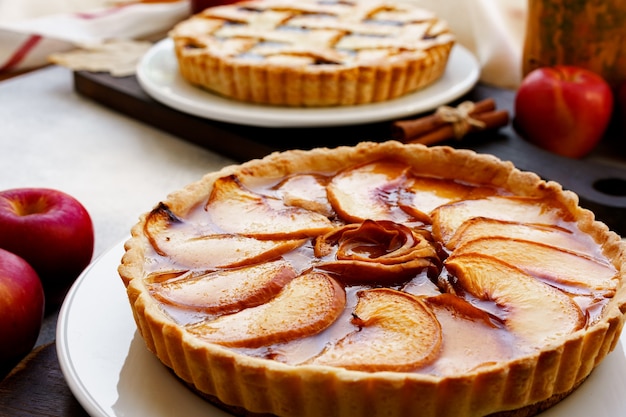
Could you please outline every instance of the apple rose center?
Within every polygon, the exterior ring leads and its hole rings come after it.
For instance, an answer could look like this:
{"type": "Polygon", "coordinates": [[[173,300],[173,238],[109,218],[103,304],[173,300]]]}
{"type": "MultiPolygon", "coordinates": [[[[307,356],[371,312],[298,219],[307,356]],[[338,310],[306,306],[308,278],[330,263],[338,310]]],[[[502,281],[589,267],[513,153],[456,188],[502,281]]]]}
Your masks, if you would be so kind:
{"type": "Polygon", "coordinates": [[[336,273],[336,278],[345,283],[368,282],[374,284],[400,282],[409,279],[427,267],[435,267],[439,262],[435,243],[425,229],[410,228],[406,226],[386,220],[375,221],[366,219],[363,223],[346,225],[316,239],[314,253],[317,258],[331,260],[323,260],[315,266],[322,270],[336,273]]]}

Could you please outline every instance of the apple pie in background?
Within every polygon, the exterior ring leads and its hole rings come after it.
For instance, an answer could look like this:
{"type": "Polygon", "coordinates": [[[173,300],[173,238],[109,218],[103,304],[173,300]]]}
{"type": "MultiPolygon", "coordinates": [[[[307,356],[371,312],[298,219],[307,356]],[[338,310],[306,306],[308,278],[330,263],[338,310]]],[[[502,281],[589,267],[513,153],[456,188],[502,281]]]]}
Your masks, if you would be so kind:
{"type": "Polygon", "coordinates": [[[421,89],[439,79],[444,73],[454,41],[447,24],[432,13],[417,6],[413,2],[369,0],[252,0],[209,8],[179,24],[170,32],[181,74],[190,83],[224,96],[245,102],[300,107],[356,105],[390,100],[421,89]]]}
{"type": "Polygon", "coordinates": [[[532,416],[555,404],[578,387],[617,344],[623,327],[626,304],[624,241],[579,204],[576,194],[494,157],[446,147],[428,147],[391,141],[346,147],[286,151],[213,172],[161,201],[134,226],[119,269],[140,334],[150,351],[195,391],[236,415],[371,417],[375,416],[424,417],[532,416]]]}

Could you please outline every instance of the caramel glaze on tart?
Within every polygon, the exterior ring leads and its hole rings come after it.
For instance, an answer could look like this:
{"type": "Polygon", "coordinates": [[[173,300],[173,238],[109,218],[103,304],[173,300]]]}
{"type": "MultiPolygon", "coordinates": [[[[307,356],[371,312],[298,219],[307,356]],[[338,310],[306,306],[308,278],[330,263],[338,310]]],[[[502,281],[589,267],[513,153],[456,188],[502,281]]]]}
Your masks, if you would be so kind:
{"type": "Polygon", "coordinates": [[[224,6],[211,7],[179,24],[170,32],[182,77],[190,83],[227,97],[246,102],[288,106],[344,106],[386,101],[423,88],[441,77],[445,70],[454,39],[446,23],[432,13],[406,1],[362,0],[252,0],[224,6]]]}
{"type": "Polygon", "coordinates": [[[213,173],[171,195],[143,217],[133,229],[119,272],[127,288],[135,320],[148,348],[196,390],[224,404],[252,412],[288,416],[480,416],[517,410],[515,415],[533,415],[576,388],[617,344],[626,308],[624,283],[625,251],[621,239],[579,205],[576,195],[495,157],[452,148],[402,144],[392,141],[347,147],[278,153],[213,173]]]}

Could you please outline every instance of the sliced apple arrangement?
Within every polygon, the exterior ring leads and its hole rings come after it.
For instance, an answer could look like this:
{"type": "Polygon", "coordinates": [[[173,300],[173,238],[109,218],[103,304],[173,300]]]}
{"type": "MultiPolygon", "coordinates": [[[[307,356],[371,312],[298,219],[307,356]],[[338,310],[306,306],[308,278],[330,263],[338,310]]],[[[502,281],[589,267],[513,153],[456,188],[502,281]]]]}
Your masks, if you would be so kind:
{"type": "Polygon", "coordinates": [[[146,218],[142,228],[153,249],[143,282],[164,312],[196,338],[255,356],[295,365],[315,364],[369,372],[384,371],[420,372],[442,375],[475,369],[500,360],[514,360],[594,323],[616,291],[620,275],[590,236],[581,231],[567,209],[554,198],[512,195],[504,188],[421,175],[403,161],[387,158],[348,167],[340,171],[293,174],[283,178],[249,181],[232,173],[216,179],[205,201],[184,212],[161,202],[146,218]]]}

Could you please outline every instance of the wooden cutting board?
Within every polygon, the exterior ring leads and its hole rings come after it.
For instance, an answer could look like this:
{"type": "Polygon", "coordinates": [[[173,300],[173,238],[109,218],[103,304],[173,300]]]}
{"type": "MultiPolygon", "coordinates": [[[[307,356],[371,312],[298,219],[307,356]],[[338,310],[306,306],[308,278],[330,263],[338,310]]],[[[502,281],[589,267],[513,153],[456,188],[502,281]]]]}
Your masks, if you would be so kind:
{"type": "MultiPolygon", "coordinates": [[[[74,72],[74,87],[77,92],[121,113],[186,140],[239,161],[262,157],[273,151],[297,148],[302,149],[324,146],[352,145],[362,141],[383,141],[391,138],[390,130],[391,122],[384,122],[326,128],[275,128],[248,126],[216,121],[187,114],[158,103],[145,93],[134,76],[116,78],[104,73],[74,72]]],[[[449,141],[446,145],[492,154],[502,159],[512,161],[518,168],[535,172],[545,179],[557,181],[566,189],[572,190],[579,195],[582,206],[594,211],[597,217],[622,236],[626,236],[626,134],[618,127],[613,127],[592,155],[582,160],[561,157],[544,151],[525,141],[518,135],[512,124],[495,132],[485,132],[466,137],[461,141],[449,141]]],[[[479,85],[456,102],[467,100],[478,101],[489,97],[494,98],[499,109],[507,109],[513,117],[514,91],[479,85]]]]}

